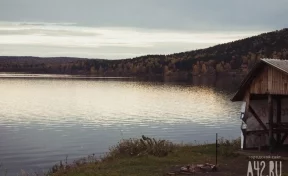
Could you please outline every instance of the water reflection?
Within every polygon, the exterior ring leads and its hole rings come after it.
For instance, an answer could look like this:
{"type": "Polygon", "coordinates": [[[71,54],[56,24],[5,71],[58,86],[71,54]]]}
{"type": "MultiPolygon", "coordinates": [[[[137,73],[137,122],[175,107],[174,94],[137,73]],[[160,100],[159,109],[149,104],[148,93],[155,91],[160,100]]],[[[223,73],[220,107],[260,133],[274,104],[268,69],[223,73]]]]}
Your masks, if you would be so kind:
{"type": "Polygon", "coordinates": [[[117,80],[57,79],[44,79],[2,78],[0,86],[1,97],[0,102],[0,158],[7,168],[13,172],[28,168],[47,168],[67,155],[69,155],[70,160],[93,153],[105,153],[110,146],[116,144],[120,139],[145,135],[169,139],[176,142],[192,142],[196,140],[203,142],[215,140],[213,135],[217,132],[228,138],[238,137],[240,133],[238,115],[239,104],[232,104],[229,100],[232,92],[228,90],[233,86],[227,86],[227,81],[214,82],[210,84],[210,80],[203,80],[193,79],[193,84],[154,82],[130,80],[117,80]],[[222,87],[229,88],[223,91],[222,87]]]}

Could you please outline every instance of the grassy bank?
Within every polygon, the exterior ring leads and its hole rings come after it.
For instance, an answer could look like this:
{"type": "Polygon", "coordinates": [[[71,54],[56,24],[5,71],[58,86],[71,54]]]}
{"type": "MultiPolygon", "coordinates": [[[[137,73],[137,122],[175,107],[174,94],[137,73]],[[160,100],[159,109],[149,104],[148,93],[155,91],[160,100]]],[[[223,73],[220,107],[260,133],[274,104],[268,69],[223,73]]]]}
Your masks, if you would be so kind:
{"type": "MultiPolygon", "coordinates": [[[[135,139],[123,140],[115,146],[111,148],[109,153],[104,157],[100,159],[92,155],[84,159],[76,161],[72,164],[68,164],[64,161],[59,164],[54,166],[50,171],[48,175],[57,176],[119,176],[150,176],[169,175],[169,173],[174,172],[174,175],[178,175],[177,171],[183,166],[190,164],[201,164],[208,163],[215,164],[215,152],[216,148],[215,144],[192,145],[174,144],[165,140],[157,140],[143,136],[139,139],[135,139]]],[[[230,141],[221,139],[219,142],[217,172],[201,173],[201,175],[214,175],[219,176],[232,175],[238,176],[247,175],[248,160],[246,156],[238,154],[237,152],[240,146],[240,140],[234,140],[230,141]]],[[[288,173],[288,168],[283,167],[284,172],[288,173]]],[[[267,175],[269,170],[264,170],[265,175],[267,175]]],[[[282,174],[282,176],[287,176],[287,174],[282,174]]]]}

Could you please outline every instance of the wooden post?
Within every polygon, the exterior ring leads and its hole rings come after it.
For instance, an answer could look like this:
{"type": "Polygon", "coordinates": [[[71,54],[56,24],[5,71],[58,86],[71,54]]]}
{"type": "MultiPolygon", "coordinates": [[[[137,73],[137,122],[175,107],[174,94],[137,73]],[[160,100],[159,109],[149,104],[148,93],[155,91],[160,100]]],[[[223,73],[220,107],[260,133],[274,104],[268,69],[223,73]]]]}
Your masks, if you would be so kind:
{"type": "Polygon", "coordinates": [[[246,146],[246,142],[247,134],[246,129],[244,130],[242,130],[243,136],[243,149],[244,151],[247,147],[246,146]]]}
{"type": "MultiPolygon", "coordinates": [[[[281,105],[282,107],[281,102],[281,97],[277,97],[277,121],[276,121],[278,125],[281,123],[281,110],[282,109],[281,105]]],[[[281,143],[281,133],[277,133],[277,144],[280,145],[281,143]]]]}
{"type": "Polygon", "coordinates": [[[273,148],[273,98],[271,94],[269,94],[268,97],[268,114],[269,130],[269,144],[270,152],[272,152],[273,148]]]}
{"type": "Polygon", "coordinates": [[[216,133],[216,164],[215,164],[217,167],[218,154],[218,133],[216,133]]]}

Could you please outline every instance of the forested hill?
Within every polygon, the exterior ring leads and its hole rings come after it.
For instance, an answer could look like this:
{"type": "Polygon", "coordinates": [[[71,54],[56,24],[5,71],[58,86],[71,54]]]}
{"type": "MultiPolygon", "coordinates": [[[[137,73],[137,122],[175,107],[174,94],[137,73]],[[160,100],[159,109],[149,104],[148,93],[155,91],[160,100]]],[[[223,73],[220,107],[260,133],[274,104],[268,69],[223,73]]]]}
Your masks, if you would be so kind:
{"type": "Polygon", "coordinates": [[[282,29],[282,30],[270,32],[244,39],[224,44],[217,45],[209,48],[172,54],[170,55],[150,55],[138,57],[130,59],[118,60],[104,60],[96,59],[74,58],[65,57],[51,58],[24,57],[4,56],[0,56],[0,72],[18,72],[41,73],[70,74],[80,74],[104,76],[160,76],[188,78],[194,75],[214,75],[237,74],[246,74],[249,69],[261,58],[271,58],[288,59],[288,29],[282,29]]]}

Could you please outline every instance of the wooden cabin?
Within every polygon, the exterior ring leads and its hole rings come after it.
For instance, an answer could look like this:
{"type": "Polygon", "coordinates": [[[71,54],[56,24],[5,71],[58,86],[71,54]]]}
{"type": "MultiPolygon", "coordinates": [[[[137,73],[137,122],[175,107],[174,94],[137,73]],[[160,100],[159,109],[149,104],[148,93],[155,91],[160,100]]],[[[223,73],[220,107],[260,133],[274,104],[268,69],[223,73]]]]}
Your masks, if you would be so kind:
{"type": "Polygon", "coordinates": [[[242,132],[241,139],[241,148],[243,149],[268,147],[272,150],[283,146],[288,143],[287,137],[288,135],[288,60],[268,59],[261,59],[251,70],[242,82],[239,89],[232,99],[233,102],[238,101],[242,101],[243,103],[241,113],[242,124],[241,127],[242,132]]]}

